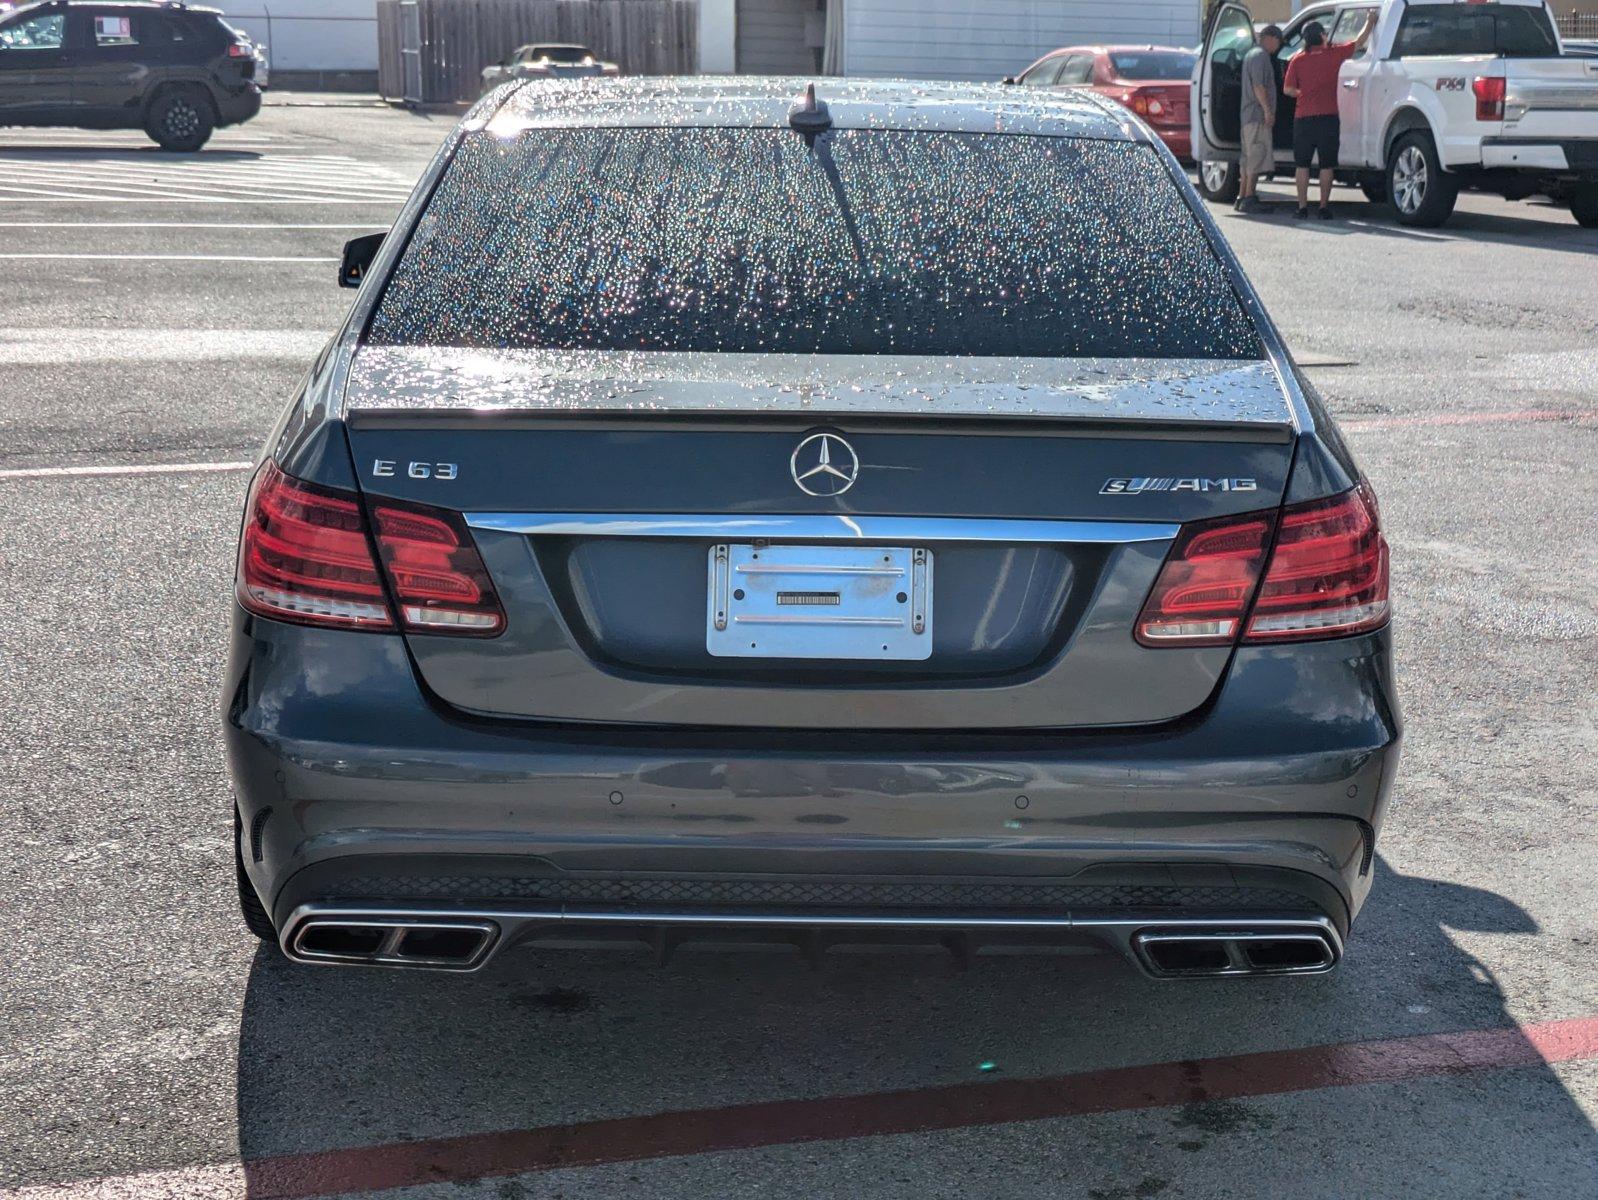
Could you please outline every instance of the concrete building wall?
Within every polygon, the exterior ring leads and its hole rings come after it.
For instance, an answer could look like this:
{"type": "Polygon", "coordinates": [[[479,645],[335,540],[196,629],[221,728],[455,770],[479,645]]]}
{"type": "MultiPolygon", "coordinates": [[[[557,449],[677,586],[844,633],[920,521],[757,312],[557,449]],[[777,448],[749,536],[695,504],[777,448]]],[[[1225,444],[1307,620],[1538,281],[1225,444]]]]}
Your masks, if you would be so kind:
{"type": "Polygon", "coordinates": [[[1140,0],[1136,4],[1112,0],[844,0],[844,75],[993,81],[1017,72],[1049,50],[1068,45],[1119,42],[1196,46],[1200,36],[1201,5],[1194,0],[1140,0]]]}
{"type": "Polygon", "coordinates": [[[698,34],[698,70],[706,74],[730,74],[736,70],[737,0],[700,0],[698,34]]]}
{"type": "Polygon", "coordinates": [[[303,73],[371,73],[374,80],[378,64],[376,0],[205,0],[210,5],[221,9],[227,22],[249,34],[253,41],[267,46],[274,80],[303,73]]]}

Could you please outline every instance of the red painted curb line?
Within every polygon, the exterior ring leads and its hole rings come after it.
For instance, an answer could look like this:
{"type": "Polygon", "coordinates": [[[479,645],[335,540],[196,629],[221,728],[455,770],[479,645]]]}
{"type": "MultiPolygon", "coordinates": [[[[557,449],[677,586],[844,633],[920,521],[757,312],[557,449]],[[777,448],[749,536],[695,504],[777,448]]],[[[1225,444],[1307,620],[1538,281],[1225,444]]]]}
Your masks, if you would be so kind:
{"type": "Polygon", "coordinates": [[[765,1102],[257,1159],[243,1164],[251,1200],[308,1200],[349,1192],[382,1190],[442,1182],[461,1182],[547,1170],[805,1143],[1073,1117],[1086,1114],[1159,1108],[1193,1102],[1442,1077],[1481,1071],[1598,1058],[1598,1016],[1528,1026],[1455,1032],[1098,1070],[1052,1077],[955,1084],[873,1094],[765,1102]]]}

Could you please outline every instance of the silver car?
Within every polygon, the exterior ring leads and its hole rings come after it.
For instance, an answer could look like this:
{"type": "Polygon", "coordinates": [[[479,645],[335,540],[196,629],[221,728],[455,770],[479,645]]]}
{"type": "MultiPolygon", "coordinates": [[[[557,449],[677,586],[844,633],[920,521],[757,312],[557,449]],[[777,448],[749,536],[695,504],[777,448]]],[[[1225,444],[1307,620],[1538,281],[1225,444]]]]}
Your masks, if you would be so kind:
{"type": "Polygon", "coordinates": [[[575,44],[535,44],[519,47],[499,63],[491,64],[481,71],[484,92],[502,83],[518,79],[562,79],[617,76],[620,72],[617,64],[600,60],[588,47],[575,44]]]}

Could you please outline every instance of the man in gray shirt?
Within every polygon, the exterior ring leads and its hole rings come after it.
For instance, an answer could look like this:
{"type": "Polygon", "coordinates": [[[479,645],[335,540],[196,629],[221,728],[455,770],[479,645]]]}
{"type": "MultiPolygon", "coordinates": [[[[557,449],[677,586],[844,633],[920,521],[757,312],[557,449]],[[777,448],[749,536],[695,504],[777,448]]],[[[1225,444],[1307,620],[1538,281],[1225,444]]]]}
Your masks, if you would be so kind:
{"type": "Polygon", "coordinates": [[[1246,213],[1261,213],[1265,208],[1256,196],[1258,179],[1273,169],[1273,130],[1278,92],[1273,58],[1283,42],[1280,28],[1272,23],[1258,34],[1257,44],[1245,56],[1241,69],[1241,142],[1238,211],[1246,213]]]}

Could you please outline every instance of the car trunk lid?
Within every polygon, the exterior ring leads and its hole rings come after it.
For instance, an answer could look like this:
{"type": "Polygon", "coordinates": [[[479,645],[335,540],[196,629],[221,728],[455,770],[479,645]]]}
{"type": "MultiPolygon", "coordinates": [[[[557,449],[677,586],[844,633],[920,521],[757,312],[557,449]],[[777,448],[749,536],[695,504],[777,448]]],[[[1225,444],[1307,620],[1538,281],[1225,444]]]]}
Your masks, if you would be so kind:
{"type": "Polygon", "coordinates": [[[507,613],[506,632],[490,640],[407,633],[419,674],[439,700],[471,714],[548,721],[721,727],[981,730],[1146,724],[1172,720],[1204,704],[1227,666],[1229,648],[1140,647],[1131,634],[1138,611],[1181,523],[1278,506],[1290,466],[1295,424],[1273,365],[1253,360],[932,359],[915,356],[689,354],[364,347],[354,359],[345,410],[358,477],[365,492],[463,513],[507,613]],[[715,626],[737,599],[799,624],[773,641],[765,624],[746,654],[715,626]],[[826,618],[883,619],[903,594],[903,628],[877,641],[842,637],[826,618]],[[819,437],[842,475],[803,476],[820,462],[819,437]]]}

